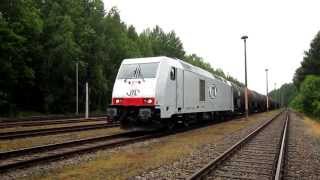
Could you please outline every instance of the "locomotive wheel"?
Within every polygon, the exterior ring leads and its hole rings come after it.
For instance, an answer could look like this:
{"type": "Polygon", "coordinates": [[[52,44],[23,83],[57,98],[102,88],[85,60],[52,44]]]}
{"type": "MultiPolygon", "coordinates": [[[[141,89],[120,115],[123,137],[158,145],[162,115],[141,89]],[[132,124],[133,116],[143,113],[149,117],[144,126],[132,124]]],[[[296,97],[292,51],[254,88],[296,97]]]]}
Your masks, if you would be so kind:
{"type": "Polygon", "coordinates": [[[172,129],[173,131],[176,125],[174,121],[169,121],[167,124],[168,130],[170,130],[171,131],[172,129]]]}
{"type": "Polygon", "coordinates": [[[189,127],[190,125],[190,124],[186,119],[185,121],[184,119],[183,124],[185,127],[189,127]]]}

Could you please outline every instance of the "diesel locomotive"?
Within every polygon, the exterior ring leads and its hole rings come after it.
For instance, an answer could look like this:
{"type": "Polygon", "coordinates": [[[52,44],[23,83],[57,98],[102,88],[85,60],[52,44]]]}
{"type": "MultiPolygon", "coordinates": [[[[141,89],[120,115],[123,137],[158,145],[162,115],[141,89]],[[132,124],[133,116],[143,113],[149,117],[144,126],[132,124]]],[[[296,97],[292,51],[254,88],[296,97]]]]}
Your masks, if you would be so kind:
{"type": "MultiPolygon", "coordinates": [[[[244,88],[212,74],[198,67],[192,65],[182,60],[161,56],[162,57],[154,57],[127,59],[123,60],[119,69],[113,88],[111,105],[107,109],[108,116],[115,121],[119,121],[122,129],[156,129],[166,127],[172,128],[177,122],[187,124],[194,122],[208,120],[213,120],[222,116],[228,116],[238,114],[242,114],[245,112],[244,93],[244,88]]],[[[248,90],[248,106],[249,112],[261,112],[266,111],[266,96],[260,94],[252,90],[248,90]]],[[[268,103],[271,110],[279,105],[270,98],[268,103]]]]}

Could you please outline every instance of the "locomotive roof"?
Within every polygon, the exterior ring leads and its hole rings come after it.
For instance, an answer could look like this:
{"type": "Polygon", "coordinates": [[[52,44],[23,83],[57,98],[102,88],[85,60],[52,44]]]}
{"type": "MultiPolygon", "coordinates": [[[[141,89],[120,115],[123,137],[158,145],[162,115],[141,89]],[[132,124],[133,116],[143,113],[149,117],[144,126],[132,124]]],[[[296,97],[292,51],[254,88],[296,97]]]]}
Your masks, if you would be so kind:
{"type": "Polygon", "coordinates": [[[160,56],[158,57],[150,57],[138,58],[124,59],[122,63],[124,64],[141,63],[145,63],[160,62],[165,60],[166,61],[171,65],[175,67],[191,71],[200,75],[206,77],[219,80],[231,86],[232,85],[231,82],[230,82],[219,76],[214,75],[211,73],[207,71],[188,63],[179,59],[175,59],[164,56],[160,56]]]}

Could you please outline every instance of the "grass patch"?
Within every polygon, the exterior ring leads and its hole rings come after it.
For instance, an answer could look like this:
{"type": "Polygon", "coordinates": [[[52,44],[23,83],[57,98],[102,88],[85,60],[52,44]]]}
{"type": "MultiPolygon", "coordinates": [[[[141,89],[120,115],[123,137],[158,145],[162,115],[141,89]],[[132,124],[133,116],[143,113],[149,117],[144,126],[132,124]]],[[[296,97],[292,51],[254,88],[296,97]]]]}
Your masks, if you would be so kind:
{"type": "Polygon", "coordinates": [[[308,133],[316,137],[320,137],[320,122],[316,120],[306,116],[302,116],[304,117],[304,121],[307,126],[308,127],[310,127],[307,130],[308,133]]]}

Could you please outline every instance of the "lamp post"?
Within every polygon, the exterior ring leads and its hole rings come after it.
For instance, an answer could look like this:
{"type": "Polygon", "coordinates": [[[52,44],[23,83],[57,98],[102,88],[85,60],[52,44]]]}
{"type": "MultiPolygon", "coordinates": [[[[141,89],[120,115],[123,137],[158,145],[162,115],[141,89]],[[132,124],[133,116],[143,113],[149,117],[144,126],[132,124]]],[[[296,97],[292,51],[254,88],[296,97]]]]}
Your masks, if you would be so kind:
{"type": "Polygon", "coordinates": [[[78,62],[76,62],[76,115],[80,114],[79,113],[78,104],[78,62]]]}
{"type": "Polygon", "coordinates": [[[86,93],[86,97],[85,95],[86,100],[85,109],[85,119],[88,119],[89,117],[89,86],[88,88],[89,84],[88,86],[88,81],[86,81],[85,85],[86,93]]]}
{"type": "Polygon", "coordinates": [[[90,109],[89,100],[90,102],[89,97],[89,80],[91,76],[91,74],[90,76],[91,70],[89,65],[87,62],[86,67],[86,71],[87,69],[86,75],[85,90],[85,94],[86,92],[85,97],[86,100],[85,105],[85,119],[88,119],[89,117],[90,110],[89,107],[90,109]]]}
{"type": "Polygon", "coordinates": [[[248,95],[247,80],[247,62],[246,47],[246,39],[249,37],[245,35],[240,38],[244,40],[244,49],[245,65],[245,110],[246,118],[248,118],[248,95]]]}
{"type": "Polygon", "coordinates": [[[282,101],[283,103],[282,96],[282,90],[280,86],[279,91],[280,96],[279,94],[280,97],[279,104],[279,108],[283,107],[282,106],[282,101]]]}
{"type": "Polygon", "coordinates": [[[278,84],[274,83],[274,91],[275,95],[274,93],[274,100],[276,104],[278,101],[278,96],[277,89],[276,85],[278,84]]]}
{"type": "Polygon", "coordinates": [[[267,105],[267,111],[269,111],[269,104],[268,91],[268,69],[265,69],[266,73],[266,91],[267,105]]]}

